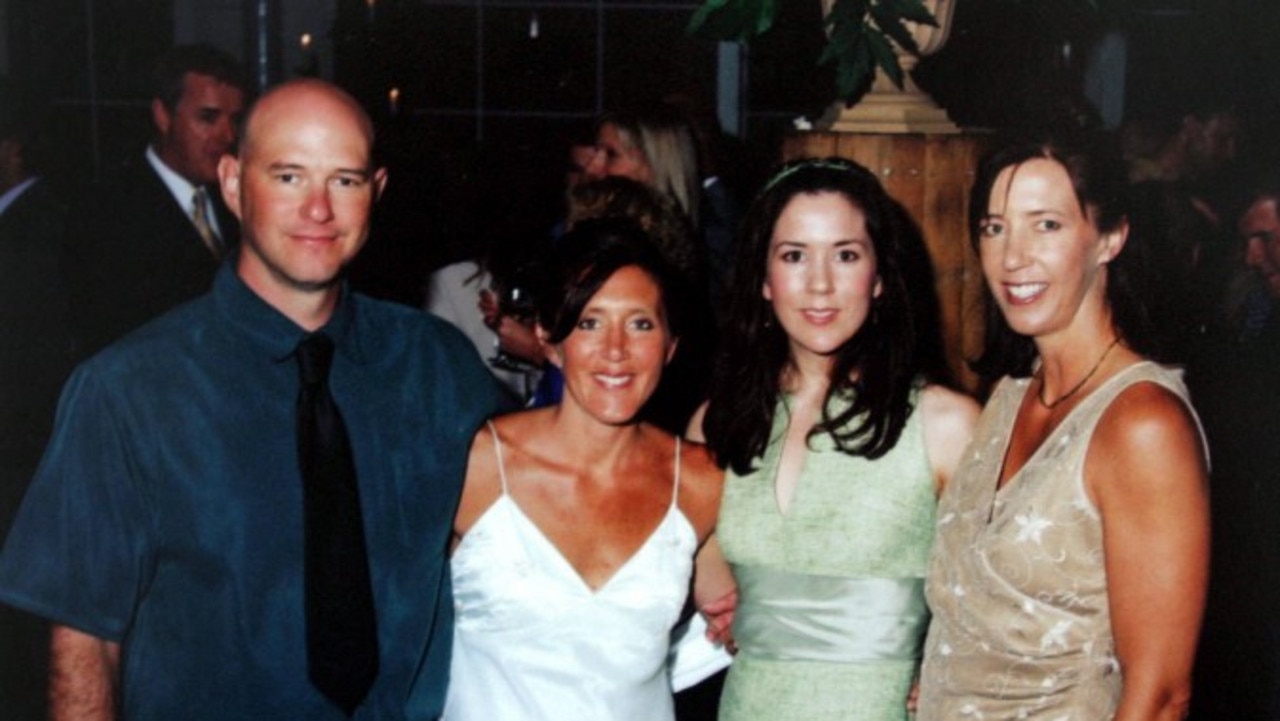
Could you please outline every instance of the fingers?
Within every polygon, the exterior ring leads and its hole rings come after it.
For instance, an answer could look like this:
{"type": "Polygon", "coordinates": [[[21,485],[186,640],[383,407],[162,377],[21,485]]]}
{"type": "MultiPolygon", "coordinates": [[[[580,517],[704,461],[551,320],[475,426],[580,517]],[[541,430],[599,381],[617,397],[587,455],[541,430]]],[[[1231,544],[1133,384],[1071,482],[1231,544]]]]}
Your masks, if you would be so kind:
{"type": "Polygon", "coordinates": [[[714,643],[721,644],[731,653],[736,653],[737,647],[732,634],[732,628],[737,602],[737,594],[735,590],[701,606],[699,610],[707,624],[707,638],[714,643]]]}
{"type": "Polygon", "coordinates": [[[499,302],[496,295],[490,289],[482,289],[479,293],[477,306],[482,314],[485,324],[491,328],[496,329],[500,316],[499,302]]]}
{"type": "Polygon", "coordinates": [[[545,359],[535,331],[528,326],[507,316],[501,316],[493,327],[498,339],[499,348],[506,353],[518,357],[535,364],[540,365],[545,359]]]}

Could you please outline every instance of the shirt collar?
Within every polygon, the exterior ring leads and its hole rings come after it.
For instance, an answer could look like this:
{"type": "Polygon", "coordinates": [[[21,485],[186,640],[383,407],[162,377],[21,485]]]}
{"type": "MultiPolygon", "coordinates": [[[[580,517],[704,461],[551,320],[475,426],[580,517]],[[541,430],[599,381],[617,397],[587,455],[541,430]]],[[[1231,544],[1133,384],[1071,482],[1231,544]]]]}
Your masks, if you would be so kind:
{"type": "Polygon", "coordinates": [[[179,205],[187,215],[191,215],[193,208],[193,198],[196,187],[185,178],[167,166],[149,144],[146,149],[146,159],[179,205]]]}
{"type": "MultiPolygon", "coordinates": [[[[146,158],[148,162],[188,218],[192,218],[194,213],[194,197],[197,187],[164,163],[152,146],[148,145],[146,149],[146,158]]],[[[218,237],[223,238],[221,225],[218,219],[218,213],[213,212],[211,205],[207,207],[206,221],[218,237]]],[[[218,191],[215,188],[205,188],[207,196],[218,191]]]]}
{"type": "MultiPolygon", "coordinates": [[[[298,344],[309,333],[269,304],[250,289],[236,273],[237,253],[232,253],[221,266],[215,279],[212,292],[215,305],[225,322],[247,337],[275,362],[282,362],[291,358],[298,344]]],[[[367,356],[356,331],[356,303],[348,284],[343,281],[339,300],[330,319],[318,332],[323,332],[334,341],[336,352],[362,365],[367,356]]]]}

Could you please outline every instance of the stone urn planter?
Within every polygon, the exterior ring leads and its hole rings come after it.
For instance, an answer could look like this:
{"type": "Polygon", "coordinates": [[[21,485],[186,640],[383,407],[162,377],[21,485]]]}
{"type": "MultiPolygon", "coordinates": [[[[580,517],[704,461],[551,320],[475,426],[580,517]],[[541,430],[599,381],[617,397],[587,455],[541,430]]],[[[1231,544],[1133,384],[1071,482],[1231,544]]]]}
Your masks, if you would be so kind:
{"type": "MultiPolygon", "coordinates": [[[[855,104],[848,107],[844,101],[834,102],[815,124],[816,129],[842,132],[951,134],[961,132],[940,106],[917,86],[910,75],[920,58],[940,50],[949,36],[956,0],[924,0],[924,4],[937,21],[937,27],[913,22],[906,23],[920,55],[905,50],[894,42],[893,48],[902,69],[903,86],[896,85],[882,69],[877,68],[870,90],[855,104]]],[[[834,0],[821,0],[825,17],[831,10],[834,0]]]]}

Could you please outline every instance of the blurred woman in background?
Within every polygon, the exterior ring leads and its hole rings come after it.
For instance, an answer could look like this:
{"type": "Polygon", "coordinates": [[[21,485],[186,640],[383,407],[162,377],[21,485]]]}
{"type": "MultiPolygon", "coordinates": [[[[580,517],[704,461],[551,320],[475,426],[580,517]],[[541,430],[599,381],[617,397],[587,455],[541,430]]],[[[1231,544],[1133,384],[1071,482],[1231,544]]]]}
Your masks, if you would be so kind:
{"type": "Polygon", "coordinates": [[[597,125],[596,153],[585,169],[588,179],[608,177],[625,177],[638,181],[672,197],[692,224],[698,224],[701,189],[694,136],[686,117],[675,108],[660,102],[637,112],[616,112],[604,116],[597,125]]]}

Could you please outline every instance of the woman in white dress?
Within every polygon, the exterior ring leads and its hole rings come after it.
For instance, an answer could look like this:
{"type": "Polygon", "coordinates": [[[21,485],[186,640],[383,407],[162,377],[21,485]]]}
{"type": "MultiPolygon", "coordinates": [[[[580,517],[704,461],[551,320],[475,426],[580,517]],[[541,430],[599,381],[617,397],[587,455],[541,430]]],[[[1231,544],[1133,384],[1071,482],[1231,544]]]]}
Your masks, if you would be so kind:
{"type": "MultiPolygon", "coordinates": [[[[444,717],[452,721],[511,719],[660,721],[674,717],[666,665],[670,631],[678,619],[690,587],[694,558],[714,529],[723,476],[704,449],[636,420],[674,351],[679,324],[677,289],[658,251],[631,222],[595,220],[579,225],[557,245],[559,290],[539,304],[537,330],[550,358],[565,374],[565,393],[559,405],[500,417],[476,434],[456,522],[452,569],[457,619],[450,686],[444,717]]],[[[713,573],[710,563],[705,574],[701,565],[695,597],[715,601],[733,590],[727,572],[713,573]]]]}

